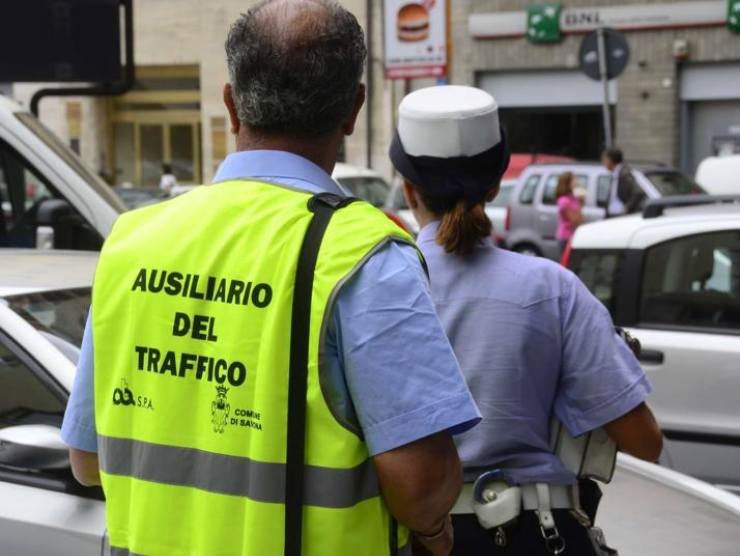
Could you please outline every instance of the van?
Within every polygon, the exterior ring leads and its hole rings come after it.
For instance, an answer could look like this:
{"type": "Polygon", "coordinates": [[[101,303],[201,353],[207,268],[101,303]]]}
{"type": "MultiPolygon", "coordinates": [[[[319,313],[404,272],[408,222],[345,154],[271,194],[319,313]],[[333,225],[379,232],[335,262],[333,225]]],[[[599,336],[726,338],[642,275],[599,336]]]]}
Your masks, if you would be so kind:
{"type": "Polygon", "coordinates": [[[713,195],[735,195],[740,194],[740,154],[735,155],[716,157],[709,157],[703,160],[698,167],[695,179],[707,192],[713,195]]]}
{"type": "Polygon", "coordinates": [[[120,199],[102,179],[87,169],[76,154],[36,118],[13,101],[0,95],[0,247],[27,247],[84,250],[99,250],[116,219],[126,208],[120,199]]]}

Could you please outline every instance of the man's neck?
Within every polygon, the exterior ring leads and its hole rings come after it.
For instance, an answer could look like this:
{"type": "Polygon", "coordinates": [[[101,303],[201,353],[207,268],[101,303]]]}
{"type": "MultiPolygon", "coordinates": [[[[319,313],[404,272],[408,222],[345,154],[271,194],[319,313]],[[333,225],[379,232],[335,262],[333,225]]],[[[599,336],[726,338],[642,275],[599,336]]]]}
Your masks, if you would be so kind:
{"type": "Polygon", "coordinates": [[[271,150],[288,152],[303,157],[317,165],[329,174],[333,171],[337,156],[340,140],[333,136],[317,138],[302,138],[274,135],[253,134],[243,127],[236,139],[236,151],[271,150]]]}

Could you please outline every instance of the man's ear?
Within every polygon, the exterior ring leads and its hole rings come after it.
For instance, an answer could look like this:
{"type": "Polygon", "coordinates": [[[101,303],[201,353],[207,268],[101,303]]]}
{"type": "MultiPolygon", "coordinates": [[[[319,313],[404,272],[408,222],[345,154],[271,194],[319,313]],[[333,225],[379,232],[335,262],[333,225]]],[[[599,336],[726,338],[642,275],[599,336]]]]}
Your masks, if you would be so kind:
{"type": "Polygon", "coordinates": [[[223,97],[224,103],[228,112],[230,121],[232,134],[237,135],[239,132],[241,127],[232,93],[232,87],[230,83],[225,83],[223,90],[223,97]]]}
{"type": "Polygon", "coordinates": [[[345,136],[349,136],[353,134],[355,129],[356,121],[360,111],[366,100],[366,88],[364,84],[360,84],[357,91],[352,112],[342,127],[342,131],[345,136]]]}

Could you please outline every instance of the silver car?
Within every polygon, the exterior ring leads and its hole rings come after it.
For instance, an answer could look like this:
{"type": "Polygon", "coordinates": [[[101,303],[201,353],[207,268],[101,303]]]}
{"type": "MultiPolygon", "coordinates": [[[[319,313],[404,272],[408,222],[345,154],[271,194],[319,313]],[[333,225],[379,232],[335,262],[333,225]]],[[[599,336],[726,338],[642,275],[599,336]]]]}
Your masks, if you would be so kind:
{"type": "MultiPolygon", "coordinates": [[[[558,224],[558,212],[556,194],[559,177],[568,170],[575,175],[578,188],[586,194],[583,210],[584,223],[605,219],[612,183],[612,175],[599,163],[578,162],[563,164],[534,164],[529,166],[520,177],[511,197],[505,238],[506,246],[513,251],[531,255],[559,259],[560,247],[555,237],[558,224]]],[[[676,170],[657,165],[638,165],[633,166],[633,174],[637,183],[644,191],[649,200],[666,196],[704,193],[702,189],[688,177],[676,170]]]]}

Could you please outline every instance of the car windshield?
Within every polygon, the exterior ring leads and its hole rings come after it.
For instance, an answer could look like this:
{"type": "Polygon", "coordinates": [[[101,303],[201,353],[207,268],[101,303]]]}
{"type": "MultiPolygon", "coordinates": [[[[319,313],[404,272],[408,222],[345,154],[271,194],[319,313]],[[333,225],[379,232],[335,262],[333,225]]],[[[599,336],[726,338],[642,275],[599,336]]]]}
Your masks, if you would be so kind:
{"type": "Polygon", "coordinates": [[[28,113],[21,112],[16,114],[16,118],[54,152],[71,169],[117,212],[123,212],[127,209],[120,199],[102,179],[86,168],[77,155],[70,149],[52,132],[36,118],[28,113]]]}
{"type": "Polygon", "coordinates": [[[509,184],[502,184],[501,188],[499,192],[492,202],[488,203],[488,206],[493,207],[507,207],[509,203],[514,187],[514,183],[509,184]]]}
{"type": "Polygon", "coordinates": [[[690,178],[679,172],[671,171],[649,171],[644,173],[647,178],[663,196],[689,195],[692,194],[702,194],[706,192],[696,183],[690,178]]]}
{"type": "Polygon", "coordinates": [[[374,206],[380,208],[385,206],[389,193],[390,189],[388,185],[382,178],[370,176],[359,176],[355,177],[338,178],[339,183],[354,196],[368,202],[374,206]]]}
{"type": "Polygon", "coordinates": [[[151,204],[164,200],[166,195],[161,189],[152,187],[142,188],[125,188],[121,187],[115,189],[115,191],[128,208],[132,209],[151,204]]]}
{"type": "Polygon", "coordinates": [[[76,363],[83,337],[88,311],[91,304],[91,288],[76,288],[19,295],[7,298],[11,309],[29,323],[57,347],[67,358],[76,363]]]}

